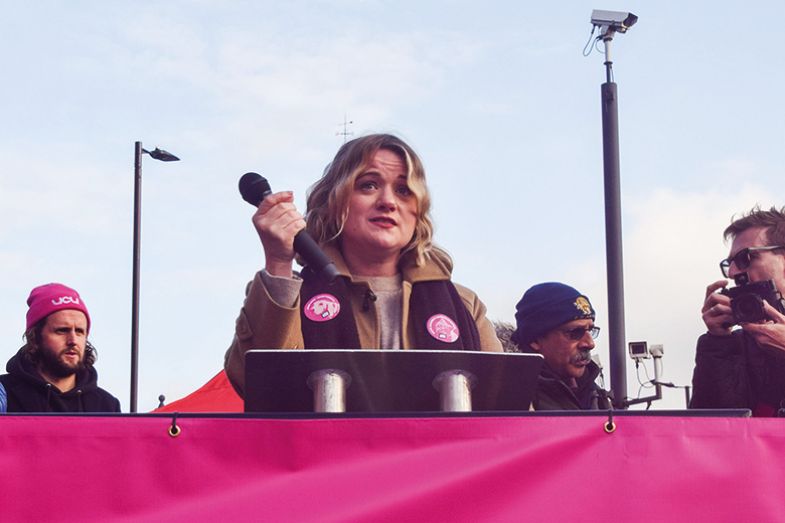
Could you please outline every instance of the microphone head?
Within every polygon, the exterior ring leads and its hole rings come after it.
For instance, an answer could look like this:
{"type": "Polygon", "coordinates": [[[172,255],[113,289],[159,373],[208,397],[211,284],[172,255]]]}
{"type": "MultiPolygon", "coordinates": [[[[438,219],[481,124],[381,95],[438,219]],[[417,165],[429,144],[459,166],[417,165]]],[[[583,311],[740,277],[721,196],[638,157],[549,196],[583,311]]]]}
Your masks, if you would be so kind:
{"type": "Polygon", "coordinates": [[[252,172],[247,172],[239,179],[239,190],[242,197],[245,201],[254,206],[258,206],[265,197],[272,192],[268,181],[259,174],[252,172]]]}

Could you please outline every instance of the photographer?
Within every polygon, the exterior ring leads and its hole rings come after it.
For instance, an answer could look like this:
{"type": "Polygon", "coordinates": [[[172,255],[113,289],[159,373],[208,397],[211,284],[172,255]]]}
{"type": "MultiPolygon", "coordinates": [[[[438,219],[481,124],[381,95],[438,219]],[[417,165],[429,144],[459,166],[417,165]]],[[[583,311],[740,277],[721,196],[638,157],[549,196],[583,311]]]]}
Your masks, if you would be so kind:
{"type": "Polygon", "coordinates": [[[709,331],[698,339],[691,408],[750,408],[755,416],[774,416],[782,405],[785,394],[785,316],[783,312],[781,292],[785,289],[785,208],[764,210],[756,206],[746,215],[734,221],[724,232],[724,238],[732,240],[729,257],[720,263],[724,277],[736,280],[736,288],[726,289],[728,280],[719,280],[708,286],[701,316],[709,331]]]}

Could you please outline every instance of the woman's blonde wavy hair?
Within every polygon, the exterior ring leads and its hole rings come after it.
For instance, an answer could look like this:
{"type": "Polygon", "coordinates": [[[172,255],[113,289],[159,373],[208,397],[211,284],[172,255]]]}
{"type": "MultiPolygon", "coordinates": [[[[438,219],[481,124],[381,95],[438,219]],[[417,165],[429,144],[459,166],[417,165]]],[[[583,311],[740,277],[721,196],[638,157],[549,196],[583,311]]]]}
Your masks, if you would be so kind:
{"type": "Polygon", "coordinates": [[[430,215],[430,198],[426,184],[424,166],[414,150],[399,138],[389,134],[372,134],[349,141],[340,148],[332,162],[327,166],[322,177],[308,190],[306,217],[306,228],[310,235],[319,243],[329,243],[339,239],[347,219],[350,199],[356,178],[368,169],[375,153],[380,150],[388,150],[396,154],[404,161],[407,171],[407,185],[417,200],[417,220],[412,238],[402,250],[401,256],[411,252],[415,259],[415,264],[421,267],[432,255],[453,266],[447,253],[433,245],[433,225],[430,215]]]}

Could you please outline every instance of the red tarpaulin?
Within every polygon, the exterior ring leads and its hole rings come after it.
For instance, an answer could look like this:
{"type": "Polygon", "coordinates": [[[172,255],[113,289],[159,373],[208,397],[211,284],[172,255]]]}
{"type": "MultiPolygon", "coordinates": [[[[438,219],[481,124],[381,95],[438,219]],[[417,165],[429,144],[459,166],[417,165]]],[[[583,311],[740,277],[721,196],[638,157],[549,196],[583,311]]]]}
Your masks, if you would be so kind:
{"type": "Polygon", "coordinates": [[[0,512],[3,521],[295,521],[299,522],[362,521],[471,521],[781,521],[785,512],[785,424],[777,419],[646,417],[616,417],[617,431],[607,435],[602,417],[482,417],[318,419],[177,418],[181,433],[175,438],[168,434],[171,418],[154,416],[62,417],[64,416],[0,416],[0,512]]]}
{"type": "Polygon", "coordinates": [[[236,393],[223,370],[222,370],[204,385],[189,395],[157,409],[153,412],[244,412],[244,400],[236,393]]]}

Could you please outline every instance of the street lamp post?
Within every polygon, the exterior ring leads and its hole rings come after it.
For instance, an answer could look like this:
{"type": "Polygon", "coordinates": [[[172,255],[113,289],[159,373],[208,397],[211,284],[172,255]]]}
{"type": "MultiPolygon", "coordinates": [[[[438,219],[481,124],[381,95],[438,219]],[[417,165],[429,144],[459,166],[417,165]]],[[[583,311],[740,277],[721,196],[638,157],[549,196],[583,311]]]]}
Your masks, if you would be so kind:
{"type": "Polygon", "coordinates": [[[138,140],[135,144],[134,171],[134,210],[133,233],[133,258],[132,281],[132,315],[131,338],[131,374],[130,397],[130,412],[137,412],[138,357],[139,295],[140,247],[141,221],[141,176],[142,154],[149,154],[152,158],[162,161],[179,161],[179,158],[166,151],[157,148],[152,151],[148,151],[142,148],[142,143],[138,140]]]}

